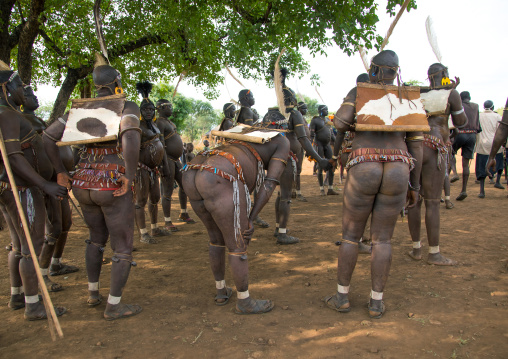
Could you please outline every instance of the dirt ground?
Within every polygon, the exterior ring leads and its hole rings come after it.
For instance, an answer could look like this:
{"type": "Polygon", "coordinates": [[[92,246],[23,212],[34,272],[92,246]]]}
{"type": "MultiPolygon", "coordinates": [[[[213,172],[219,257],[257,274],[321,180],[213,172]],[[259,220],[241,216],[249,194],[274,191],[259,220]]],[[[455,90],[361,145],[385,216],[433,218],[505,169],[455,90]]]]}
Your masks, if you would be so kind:
{"type": "MultiPolygon", "coordinates": [[[[87,283],[84,259],[86,228],[73,226],[64,256],[66,262],[81,267],[79,272],[55,278],[66,287],[64,291],[52,294],[53,303],[69,308],[69,312],[60,318],[65,338],[52,343],[46,321],[25,322],[22,310],[12,312],[6,305],[9,299],[9,286],[6,253],[0,257],[1,272],[0,281],[0,357],[123,358],[336,358],[508,358],[508,307],[507,242],[502,223],[506,218],[507,192],[486,185],[486,199],[478,199],[479,188],[471,175],[468,198],[449,211],[441,204],[441,248],[443,253],[460,262],[456,267],[439,267],[411,260],[406,253],[412,248],[406,221],[398,220],[393,239],[393,259],[390,277],[385,292],[386,313],[381,320],[370,320],[366,306],[370,291],[370,256],[360,256],[351,285],[352,312],[343,314],[328,309],[321,299],[336,291],[337,246],[333,243],[341,238],[342,196],[320,197],[316,177],[312,177],[311,166],[305,159],[302,192],[310,202],[293,201],[289,226],[291,233],[302,240],[293,246],[277,246],[273,237],[274,215],[274,196],[262,212],[262,217],[270,223],[270,229],[256,229],[249,251],[251,295],[256,298],[270,298],[277,304],[272,312],[257,316],[234,315],[235,295],[227,306],[214,306],[215,285],[209,266],[207,236],[203,224],[178,224],[180,231],[153,246],[135,242],[137,267],[132,269],[122,301],[143,305],[144,311],[136,317],[110,322],[101,319],[105,303],[95,308],[86,307],[87,283]]],[[[102,294],[107,297],[111,266],[104,264],[101,279],[102,294]]],[[[9,243],[8,234],[5,229],[0,234],[2,248],[9,243]]],[[[452,199],[460,192],[460,181],[452,185],[452,199]]],[[[75,224],[83,226],[83,221],[74,213],[75,224]]],[[[426,253],[425,229],[422,227],[422,242],[426,253]]],[[[233,285],[228,266],[226,283],[233,285]]],[[[176,215],[178,203],[175,196],[173,207],[176,215]]],[[[109,247],[105,256],[110,259],[112,254],[109,247]]]]}

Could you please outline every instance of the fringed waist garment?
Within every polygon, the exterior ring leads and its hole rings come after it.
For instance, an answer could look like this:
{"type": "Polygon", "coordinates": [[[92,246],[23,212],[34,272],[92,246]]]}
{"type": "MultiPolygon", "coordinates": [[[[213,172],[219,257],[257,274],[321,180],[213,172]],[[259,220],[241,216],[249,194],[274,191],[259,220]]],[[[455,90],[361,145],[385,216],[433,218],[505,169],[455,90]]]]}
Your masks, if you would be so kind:
{"type": "Polygon", "coordinates": [[[355,165],[365,162],[402,162],[408,164],[410,168],[410,172],[414,167],[414,162],[415,160],[409,152],[404,150],[394,149],[359,148],[361,149],[352,150],[349,156],[347,164],[345,168],[348,170],[355,165]]]}
{"type": "Polygon", "coordinates": [[[430,135],[428,134],[424,134],[424,139],[423,144],[427,147],[437,151],[437,168],[441,170],[441,163],[443,163],[447,164],[447,160],[448,150],[447,146],[444,144],[443,140],[435,136],[430,135]]]}
{"type": "Polygon", "coordinates": [[[232,154],[218,150],[210,150],[208,151],[204,151],[198,154],[206,157],[215,156],[220,156],[226,158],[234,167],[237,172],[237,176],[235,176],[222,170],[212,166],[204,164],[195,164],[189,163],[185,165],[182,171],[194,170],[205,171],[212,173],[233,183],[233,194],[234,214],[233,223],[235,234],[235,239],[238,249],[244,246],[243,242],[239,242],[242,237],[240,221],[240,197],[238,180],[242,182],[244,186],[246,199],[246,212],[249,216],[251,204],[250,193],[245,181],[242,168],[240,164],[232,154]]]}
{"type": "MultiPolygon", "coordinates": [[[[26,205],[27,217],[30,229],[31,230],[34,222],[36,213],[32,193],[29,187],[21,186],[17,186],[18,194],[20,199],[23,192],[26,192],[26,199],[27,207],[26,205]]],[[[0,181],[0,195],[4,193],[5,189],[12,192],[12,188],[10,184],[11,183],[0,181]]],[[[22,226],[21,221],[19,226],[22,226]]]]}
{"type": "Polygon", "coordinates": [[[141,173],[141,171],[147,171],[150,179],[150,184],[153,185],[156,183],[156,180],[160,173],[157,167],[153,168],[153,169],[140,162],[138,162],[138,170],[136,174],[136,180],[139,181],[140,187],[141,188],[142,188],[141,173]]]}
{"type": "Polygon", "coordinates": [[[105,156],[115,154],[121,159],[123,159],[121,147],[95,147],[89,148],[85,146],[79,150],[79,154],[80,158],[89,162],[101,162],[105,156]]]}
{"type": "Polygon", "coordinates": [[[247,142],[242,141],[238,140],[227,140],[228,143],[233,144],[237,144],[243,146],[248,149],[255,158],[256,158],[257,162],[256,187],[255,185],[256,192],[259,191],[259,190],[261,186],[264,181],[264,165],[262,160],[259,154],[253,146],[247,142]]]}
{"type": "Polygon", "coordinates": [[[73,180],[72,187],[82,189],[104,191],[113,191],[118,189],[122,186],[117,181],[120,176],[125,173],[125,167],[121,165],[106,163],[84,163],[82,162],[78,164],[78,168],[73,176],[73,180]]]}

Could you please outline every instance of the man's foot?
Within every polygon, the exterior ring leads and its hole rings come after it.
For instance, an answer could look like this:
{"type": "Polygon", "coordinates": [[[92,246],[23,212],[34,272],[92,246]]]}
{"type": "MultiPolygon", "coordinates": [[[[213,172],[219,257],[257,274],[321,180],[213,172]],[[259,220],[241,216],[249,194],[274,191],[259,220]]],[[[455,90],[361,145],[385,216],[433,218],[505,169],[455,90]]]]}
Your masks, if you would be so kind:
{"type": "Polygon", "coordinates": [[[196,222],[191,218],[190,217],[188,213],[181,213],[178,220],[181,222],[185,222],[187,224],[195,224],[196,222]]]}
{"type": "Polygon", "coordinates": [[[457,201],[461,201],[465,199],[468,196],[466,192],[461,192],[456,198],[457,201]]]}
{"type": "Polygon", "coordinates": [[[427,263],[442,266],[452,266],[457,264],[457,262],[441,255],[441,253],[437,253],[431,254],[429,252],[428,256],[427,263]]]}
{"type": "Polygon", "coordinates": [[[483,193],[481,193],[477,195],[479,196],[477,197],[481,198],[485,198],[485,194],[483,193]]]}
{"type": "Polygon", "coordinates": [[[24,294],[14,294],[16,295],[11,295],[10,302],[9,300],[8,307],[13,310],[17,310],[25,307],[25,301],[24,294]]]}
{"type": "Polygon", "coordinates": [[[369,245],[360,241],[358,244],[358,253],[361,254],[371,254],[372,252],[372,246],[371,244],[369,245]]]}
{"type": "Polygon", "coordinates": [[[274,303],[270,300],[256,300],[249,297],[245,299],[238,299],[235,312],[237,314],[261,314],[266,313],[270,311],[274,308],[274,303]]]}
{"type": "Polygon", "coordinates": [[[63,290],[64,289],[62,285],[51,281],[47,275],[43,275],[43,278],[45,282],[48,292],[58,292],[63,290]]]}
{"type": "Polygon", "coordinates": [[[446,209],[450,209],[454,208],[454,204],[449,200],[445,200],[445,203],[446,209]]]}
{"type": "MultiPolygon", "coordinates": [[[[40,300],[36,303],[32,304],[26,304],[24,316],[25,319],[31,321],[47,319],[47,314],[44,305],[40,300]]],[[[57,317],[63,315],[67,310],[63,307],[54,307],[55,312],[57,317]]]]}
{"type": "Polygon", "coordinates": [[[320,195],[322,196],[326,196],[326,194],[324,190],[320,190],[320,195]]]}
{"type": "Polygon", "coordinates": [[[338,292],[331,296],[328,296],[323,299],[326,305],[330,308],[337,311],[342,313],[349,312],[351,309],[347,294],[342,294],[338,292]]]}
{"type": "Polygon", "coordinates": [[[145,233],[141,235],[141,237],[140,242],[148,244],[154,244],[158,243],[156,239],[151,236],[150,234],[146,233],[145,233]]]}
{"type": "Polygon", "coordinates": [[[87,305],[90,307],[94,307],[102,303],[103,296],[98,292],[100,291],[90,291],[89,293],[89,297],[87,300],[87,305]]]}
{"type": "Polygon", "coordinates": [[[227,304],[233,292],[231,287],[225,287],[222,289],[217,289],[217,294],[214,299],[216,305],[219,306],[223,306],[227,304]]]}
{"type": "Polygon", "coordinates": [[[162,228],[158,227],[156,228],[151,230],[151,233],[152,237],[157,237],[168,236],[172,234],[171,231],[165,228],[162,228]]]}
{"type": "MultiPolygon", "coordinates": [[[[276,239],[277,238],[279,233],[279,229],[277,226],[276,228],[273,235],[276,239]]],[[[289,228],[286,228],[286,234],[289,234],[290,232],[289,228]]]]}
{"type": "Polygon", "coordinates": [[[269,224],[258,216],[258,217],[255,218],[253,222],[254,222],[254,224],[261,228],[268,228],[269,226],[269,224]]]}
{"type": "Polygon", "coordinates": [[[328,195],[339,195],[339,193],[330,188],[329,187],[327,194],[328,195]]]}
{"type": "Polygon", "coordinates": [[[50,276],[54,276],[63,275],[76,272],[79,271],[79,268],[75,266],[63,264],[64,263],[60,263],[58,264],[51,264],[49,268],[49,274],[50,276]]]}
{"type": "Polygon", "coordinates": [[[125,304],[121,303],[114,305],[108,303],[105,310],[104,314],[104,318],[109,321],[118,319],[122,318],[126,318],[138,314],[142,311],[142,307],[138,305],[133,305],[125,304]]]}
{"type": "Polygon", "coordinates": [[[501,183],[496,182],[494,186],[496,188],[504,190],[506,188],[500,184],[501,183]]]}
{"type": "Polygon", "coordinates": [[[371,298],[369,302],[368,311],[369,309],[369,316],[373,319],[380,319],[386,310],[384,303],[382,300],[374,300],[371,298]]]}
{"type": "Polygon", "coordinates": [[[459,176],[457,175],[455,175],[450,178],[450,183],[453,183],[459,180],[459,176]]]}
{"type": "Polygon", "coordinates": [[[177,232],[179,229],[171,222],[165,222],[165,228],[171,232],[177,232]]]}
{"type": "Polygon", "coordinates": [[[420,248],[413,248],[408,254],[412,259],[417,260],[421,260],[422,258],[422,249],[420,248]]]}
{"type": "Polygon", "coordinates": [[[282,245],[290,244],[294,244],[299,242],[299,238],[290,236],[286,233],[278,233],[276,243],[282,245]]]}
{"type": "Polygon", "coordinates": [[[297,194],[296,197],[297,200],[303,202],[308,202],[308,200],[301,194],[297,194]]]}

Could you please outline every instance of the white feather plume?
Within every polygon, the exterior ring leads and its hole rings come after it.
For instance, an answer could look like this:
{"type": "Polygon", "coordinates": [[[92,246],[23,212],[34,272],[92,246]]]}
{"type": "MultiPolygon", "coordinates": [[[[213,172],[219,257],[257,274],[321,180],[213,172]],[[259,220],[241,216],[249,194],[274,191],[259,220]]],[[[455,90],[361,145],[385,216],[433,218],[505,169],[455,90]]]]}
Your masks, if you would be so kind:
{"type": "Polygon", "coordinates": [[[286,49],[284,47],[280,53],[276,61],[274,71],[274,86],[276,94],[278,107],[281,114],[288,118],[289,114],[286,113],[285,108],[286,110],[284,99],[282,76],[280,69],[280,64],[279,66],[280,59],[286,49]]]}
{"type": "Polygon", "coordinates": [[[428,16],[426,20],[426,29],[429,42],[431,47],[433,51],[436,56],[439,63],[442,63],[442,56],[438,46],[437,37],[433,27],[433,22],[430,16],[428,16]]]}
{"type": "Polygon", "coordinates": [[[358,50],[365,68],[368,74],[370,68],[368,58],[367,60],[367,55],[364,47],[362,46],[358,46],[358,50]]]}

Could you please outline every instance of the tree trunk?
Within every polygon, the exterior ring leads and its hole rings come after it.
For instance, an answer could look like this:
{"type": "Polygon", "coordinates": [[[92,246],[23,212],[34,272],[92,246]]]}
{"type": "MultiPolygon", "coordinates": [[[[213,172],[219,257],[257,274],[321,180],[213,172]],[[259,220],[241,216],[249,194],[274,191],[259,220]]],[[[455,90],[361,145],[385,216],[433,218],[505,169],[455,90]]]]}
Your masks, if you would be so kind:
{"type": "Polygon", "coordinates": [[[10,55],[13,47],[11,43],[11,37],[8,30],[9,30],[10,18],[12,13],[12,9],[16,1],[17,0],[2,0],[0,3],[0,60],[4,62],[9,65],[10,63],[10,55]]]}
{"type": "Polygon", "coordinates": [[[61,86],[60,90],[56,99],[54,103],[53,107],[48,123],[49,124],[53,123],[56,119],[64,114],[70,97],[78,82],[78,80],[85,78],[93,69],[92,65],[88,66],[84,66],[78,69],[68,68],[67,75],[61,86]]]}
{"type": "Polygon", "coordinates": [[[41,15],[44,9],[45,0],[31,0],[30,12],[21,32],[18,45],[18,71],[22,81],[26,84],[30,84],[32,75],[32,55],[34,42],[38,34],[41,23],[41,15]]]}

